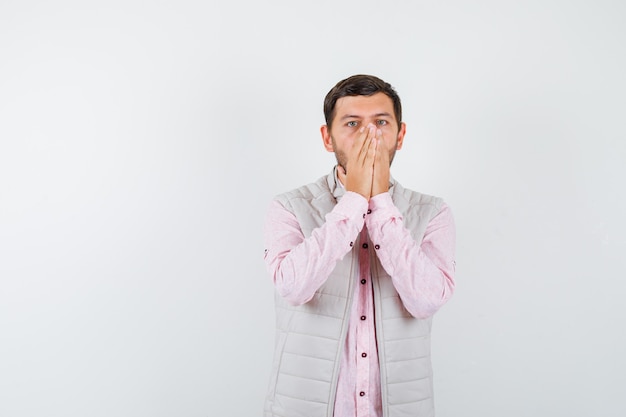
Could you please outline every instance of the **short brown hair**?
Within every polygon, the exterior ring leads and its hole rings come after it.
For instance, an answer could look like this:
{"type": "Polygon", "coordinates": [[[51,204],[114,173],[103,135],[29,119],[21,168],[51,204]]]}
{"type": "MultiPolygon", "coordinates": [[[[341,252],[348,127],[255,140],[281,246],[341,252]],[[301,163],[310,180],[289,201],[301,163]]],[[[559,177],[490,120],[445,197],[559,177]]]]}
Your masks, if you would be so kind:
{"type": "Polygon", "coordinates": [[[335,106],[338,99],[347,96],[370,96],[381,91],[392,100],[396,119],[398,123],[398,129],[400,129],[402,121],[402,111],[400,98],[394,88],[388,83],[375,76],[358,74],[360,75],[354,75],[338,82],[327,94],[324,101],[324,112],[326,124],[329,128],[335,116],[335,106]]]}

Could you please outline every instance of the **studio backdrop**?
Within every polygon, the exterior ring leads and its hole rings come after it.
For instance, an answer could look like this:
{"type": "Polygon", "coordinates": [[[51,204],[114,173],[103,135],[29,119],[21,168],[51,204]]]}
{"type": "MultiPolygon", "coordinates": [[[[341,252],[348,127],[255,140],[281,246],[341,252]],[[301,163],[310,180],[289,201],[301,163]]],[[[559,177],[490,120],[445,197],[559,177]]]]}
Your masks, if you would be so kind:
{"type": "Polygon", "coordinates": [[[451,208],[457,225],[457,286],[455,296],[435,315],[432,341],[436,406],[438,417],[625,416],[626,350],[624,292],[626,137],[626,2],[608,1],[316,1],[40,1],[0,2],[0,417],[80,417],[261,416],[271,365],[274,336],[273,286],[263,263],[262,229],[272,196],[318,179],[332,168],[335,156],[323,149],[320,133],[323,97],[336,82],[355,73],[375,74],[394,85],[402,100],[407,133],[403,149],[396,154],[391,173],[406,187],[444,198],[451,208]]]}

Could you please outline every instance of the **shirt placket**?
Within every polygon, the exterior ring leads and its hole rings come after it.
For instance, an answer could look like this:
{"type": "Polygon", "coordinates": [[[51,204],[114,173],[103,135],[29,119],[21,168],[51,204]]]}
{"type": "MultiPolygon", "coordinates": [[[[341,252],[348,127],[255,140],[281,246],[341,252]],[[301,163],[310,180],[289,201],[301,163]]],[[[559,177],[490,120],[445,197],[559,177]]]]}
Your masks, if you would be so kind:
{"type": "Polygon", "coordinates": [[[372,291],[370,270],[369,265],[369,250],[368,233],[364,227],[360,236],[360,282],[358,295],[359,315],[359,319],[357,327],[356,360],[356,391],[357,417],[364,417],[369,416],[370,386],[370,351],[372,332],[372,328],[371,324],[373,319],[372,313],[371,292],[372,291]]]}

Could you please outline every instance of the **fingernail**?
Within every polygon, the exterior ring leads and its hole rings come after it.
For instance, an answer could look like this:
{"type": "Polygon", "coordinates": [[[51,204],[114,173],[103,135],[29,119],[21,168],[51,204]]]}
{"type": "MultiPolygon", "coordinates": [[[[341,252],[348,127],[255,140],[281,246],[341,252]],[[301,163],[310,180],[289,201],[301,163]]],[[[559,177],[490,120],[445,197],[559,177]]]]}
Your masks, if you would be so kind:
{"type": "Polygon", "coordinates": [[[381,129],[377,129],[377,135],[382,135],[382,130],[381,129]]]}
{"type": "Polygon", "coordinates": [[[359,130],[359,132],[362,132],[360,133],[364,132],[365,128],[365,127],[362,126],[359,130]]]}

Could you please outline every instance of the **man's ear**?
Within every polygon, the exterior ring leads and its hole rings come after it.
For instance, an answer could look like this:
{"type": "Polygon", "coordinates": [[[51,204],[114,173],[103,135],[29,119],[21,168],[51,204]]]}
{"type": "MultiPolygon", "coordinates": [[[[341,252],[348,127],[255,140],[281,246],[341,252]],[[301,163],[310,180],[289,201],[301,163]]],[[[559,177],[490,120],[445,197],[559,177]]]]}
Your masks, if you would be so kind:
{"type": "Polygon", "coordinates": [[[332,143],[332,139],[330,134],[330,130],[327,125],[322,125],[320,129],[321,134],[325,149],[329,152],[334,152],[334,148],[332,143]]]}
{"type": "Polygon", "coordinates": [[[398,133],[397,140],[397,145],[396,150],[400,150],[402,148],[403,142],[406,132],[406,124],[403,122],[402,122],[398,133]]]}

